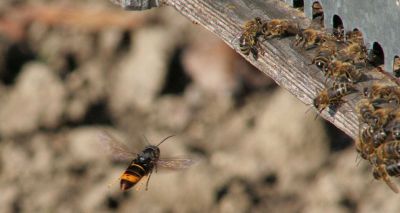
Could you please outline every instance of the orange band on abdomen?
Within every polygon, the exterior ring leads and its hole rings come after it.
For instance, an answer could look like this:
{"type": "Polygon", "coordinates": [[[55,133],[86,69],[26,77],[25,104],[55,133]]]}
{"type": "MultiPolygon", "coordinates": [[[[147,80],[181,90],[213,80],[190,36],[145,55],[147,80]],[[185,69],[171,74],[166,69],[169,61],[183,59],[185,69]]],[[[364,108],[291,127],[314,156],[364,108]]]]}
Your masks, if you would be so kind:
{"type": "Polygon", "coordinates": [[[140,177],[126,173],[125,173],[121,176],[121,180],[125,180],[133,183],[136,183],[142,178],[140,177]]]}

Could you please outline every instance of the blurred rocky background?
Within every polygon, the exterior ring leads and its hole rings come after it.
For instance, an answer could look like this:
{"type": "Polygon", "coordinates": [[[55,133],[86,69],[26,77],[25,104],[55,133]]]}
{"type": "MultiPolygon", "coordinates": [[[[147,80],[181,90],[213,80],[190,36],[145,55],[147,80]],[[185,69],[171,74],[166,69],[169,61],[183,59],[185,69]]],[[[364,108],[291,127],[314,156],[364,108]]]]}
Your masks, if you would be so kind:
{"type": "Polygon", "coordinates": [[[306,112],[309,107],[301,103],[248,63],[216,37],[170,8],[164,8],[143,12],[126,12],[106,1],[53,1],[0,1],[0,212],[248,212],[400,212],[398,198],[384,183],[373,181],[370,168],[364,162],[358,163],[351,139],[321,119],[314,119],[315,114],[306,112]],[[178,156],[191,156],[199,161],[191,169],[177,172],[160,171],[151,177],[149,190],[121,192],[117,183],[112,185],[126,168],[129,162],[121,163],[112,161],[109,155],[103,151],[98,142],[98,135],[104,128],[138,152],[144,147],[143,134],[154,144],[170,134],[177,135],[161,146],[161,155],[165,157],[178,156]]]}

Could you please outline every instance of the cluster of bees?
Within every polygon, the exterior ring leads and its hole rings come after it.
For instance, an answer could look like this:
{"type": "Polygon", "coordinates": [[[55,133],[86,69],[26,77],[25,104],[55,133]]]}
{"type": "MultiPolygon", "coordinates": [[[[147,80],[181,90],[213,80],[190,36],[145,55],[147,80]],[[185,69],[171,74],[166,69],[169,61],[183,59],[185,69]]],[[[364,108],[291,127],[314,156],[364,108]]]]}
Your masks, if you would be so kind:
{"type": "Polygon", "coordinates": [[[400,177],[400,111],[399,107],[400,101],[400,87],[383,81],[375,76],[376,71],[382,71],[382,64],[375,52],[367,49],[361,32],[357,30],[345,32],[342,26],[329,33],[321,26],[311,25],[307,28],[300,28],[299,24],[294,21],[286,19],[275,19],[264,21],[258,17],[245,23],[238,44],[240,51],[245,55],[251,55],[257,60],[259,54],[264,54],[260,47],[262,41],[274,38],[295,37],[292,46],[312,54],[311,64],[320,69],[325,78],[325,88],[316,95],[312,104],[320,113],[327,108],[333,112],[351,98],[349,96],[354,95],[358,100],[355,109],[359,119],[360,126],[359,136],[356,142],[356,149],[363,159],[367,160],[373,167],[373,177],[378,180],[383,180],[394,192],[398,193],[397,185],[392,182],[390,177],[400,177]]]}
{"type": "Polygon", "coordinates": [[[375,83],[370,86],[363,89],[363,98],[359,100],[356,106],[356,111],[360,121],[359,136],[356,142],[356,149],[363,159],[368,160],[373,167],[373,175],[375,179],[380,179],[386,182],[389,187],[395,192],[398,193],[398,187],[390,179],[390,177],[396,177],[400,176],[400,111],[399,107],[400,101],[400,88],[397,86],[375,83]]]}

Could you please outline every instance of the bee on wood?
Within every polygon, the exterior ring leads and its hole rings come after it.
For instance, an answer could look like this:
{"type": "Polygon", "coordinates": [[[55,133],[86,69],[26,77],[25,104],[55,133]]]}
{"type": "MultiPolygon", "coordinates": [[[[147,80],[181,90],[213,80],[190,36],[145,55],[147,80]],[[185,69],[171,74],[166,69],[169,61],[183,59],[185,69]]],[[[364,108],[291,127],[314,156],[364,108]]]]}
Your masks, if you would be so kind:
{"type": "Polygon", "coordinates": [[[369,160],[371,155],[375,155],[375,149],[381,145],[386,139],[388,135],[387,135],[386,131],[382,128],[375,130],[370,126],[366,125],[361,125],[360,128],[359,137],[355,142],[357,152],[360,154],[363,159],[369,160]]]}
{"type": "Polygon", "coordinates": [[[320,92],[317,97],[315,97],[313,101],[313,105],[317,108],[319,112],[321,112],[327,107],[337,107],[341,105],[344,102],[343,97],[352,93],[358,92],[358,91],[353,84],[345,83],[337,83],[339,84],[335,84],[331,87],[325,89],[320,92]]]}
{"type": "Polygon", "coordinates": [[[390,127],[390,131],[392,139],[395,140],[400,140],[400,123],[399,119],[395,118],[395,119],[390,127]]]}
{"type": "Polygon", "coordinates": [[[355,30],[346,32],[345,36],[346,40],[346,42],[351,43],[357,43],[361,45],[364,45],[364,41],[363,37],[362,32],[356,29],[355,30]]]}
{"type": "Polygon", "coordinates": [[[385,142],[388,137],[388,134],[385,128],[381,127],[373,131],[372,139],[372,143],[374,147],[374,148],[378,148],[379,146],[385,142]]]}
{"type": "Polygon", "coordinates": [[[355,141],[356,150],[364,160],[369,160],[370,155],[373,154],[375,150],[372,143],[372,137],[373,131],[371,127],[363,125],[365,126],[360,126],[359,131],[359,139],[358,137],[355,141]]]}
{"type": "Polygon", "coordinates": [[[328,66],[330,62],[334,59],[332,53],[328,51],[326,51],[322,50],[324,51],[319,51],[313,59],[311,64],[314,64],[321,70],[325,73],[329,72],[328,71],[328,66]]]}
{"type": "Polygon", "coordinates": [[[378,109],[371,114],[366,116],[368,119],[366,123],[368,127],[367,131],[362,133],[368,135],[362,135],[366,137],[367,137],[374,148],[378,148],[382,144],[383,144],[388,137],[388,133],[386,129],[386,126],[390,121],[393,117],[391,113],[392,109],[382,108],[383,109],[378,109]]]}
{"type": "MultiPolygon", "coordinates": [[[[391,181],[389,172],[387,166],[384,164],[376,164],[378,165],[374,165],[373,172],[373,177],[377,180],[383,180],[393,192],[398,193],[399,191],[397,185],[391,181]]],[[[390,168],[391,175],[392,173],[394,177],[395,175],[393,174],[397,174],[394,169],[392,165],[390,168]]]]}
{"type": "Polygon", "coordinates": [[[387,128],[388,128],[391,134],[391,139],[394,140],[399,140],[400,142],[400,109],[395,109],[392,114],[393,115],[393,119],[391,123],[389,124],[387,128]]]}
{"type": "Polygon", "coordinates": [[[326,41],[321,44],[318,49],[315,56],[312,60],[312,64],[314,64],[323,71],[326,72],[326,71],[328,64],[336,58],[336,54],[338,50],[338,43],[334,41],[326,41]]]}
{"type": "Polygon", "coordinates": [[[368,124],[372,122],[371,119],[373,118],[372,115],[375,110],[374,106],[372,104],[369,100],[370,99],[363,98],[357,102],[355,109],[356,109],[356,113],[360,121],[361,122],[366,123],[368,124]]]}
{"type": "Polygon", "coordinates": [[[354,64],[358,64],[366,67],[366,63],[368,58],[368,53],[367,48],[363,45],[359,43],[355,42],[348,42],[348,43],[344,48],[339,51],[337,55],[339,60],[346,61],[350,62],[354,64]]]}
{"type": "Polygon", "coordinates": [[[176,170],[182,169],[186,169],[192,165],[195,161],[189,158],[160,158],[160,151],[159,146],[168,139],[173,136],[169,136],[163,139],[159,144],[155,145],[149,145],[144,148],[140,153],[131,152],[127,146],[120,142],[107,132],[103,131],[99,134],[100,141],[104,147],[108,149],[116,160],[120,160],[125,161],[130,160],[131,162],[125,172],[121,175],[120,180],[120,190],[125,191],[136,185],[139,181],[143,179],[147,179],[146,184],[146,191],[148,188],[148,184],[153,170],[157,171],[157,167],[176,170]]]}
{"type": "Polygon", "coordinates": [[[386,166],[386,170],[388,174],[389,175],[395,177],[399,177],[400,175],[400,163],[398,162],[394,163],[393,163],[386,166]]]}
{"type": "Polygon", "coordinates": [[[400,141],[390,141],[383,144],[376,149],[376,153],[378,157],[379,157],[381,161],[386,162],[387,160],[391,160],[396,159],[396,160],[400,159],[400,141]]]}
{"type": "Polygon", "coordinates": [[[363,94],[365,98],[372,99],[390,96],[393,94],[396,89],[396,87],[391,85],[388,85],[384,83],[373,83],[373,84],[363,88],[363,94]]]}
{"type": "Polygon", "coordinates": [[[261,48],[260,44],[258,40],[259,38],[262,34],[262,29],[263,23],[261,19],[262,18],[257,17],[245,23],[243,27],[243,31],[240,37],[239,38],[239,48],[242,53],[247,56],[251,53],[254,59],[257,60],[259,52],[262,54],[264,54],[261,48]]]}
{"type": "Polygon", "coordinates": [[[376,148],[377,148],[385,141],[387,137],[387,133],[386,132],[383,128],[376,130],[375,131],[372,127],[365,125],[361,125],[360,128],[359,139],[358,137],[355,141],[356,151],[359,153],[362,158],[366,160],[370,160],[375,154],[376,148]]]}
{"type": "Polygon", "coordinates": [[[300,30],[298,24],[294,22],[287,19],[272,19],[264,24],[262,28],[262,32],[265,39],[270,39],[276,37],[283,37],[295,35],[300,32],[298,31],[300,30]]]}
{"type": "Polygon", "coordinates": [[[370,86],[363,88],[363,96],[370,99],[375,108],[389,107],[394,108],[398,107],[400,103],[400,89],[396,86],[388,85],[381,83],[375,83],[370,86]]]}
{"type": "Polygon", "coordinates": [[[394,59],[393,66],[393,70],[394,74],[396,77],[400,77],[400,59],[399,57],[395,57],[394,59]]]}
{"type": "Polygon", "coordinates": [[[345,38],[345,34],[343,25],[341,25],[336,28],[334,28],[332,34],[336,40],[336,42],[344,42],[345,38]]]}
{"type": "Polygon", "coordinates": [[[393,119],[393,113],[392,115],[393,109],[391,108],[382,108],[375,110],[372,114],[369,120],[369,124],[372,128],[377,129],[384,127],[387,124],[393,119]]]}
{"type": "Polygon", "coordinates": [[[362,81],[366,77],[362,71],[360,70],[362,69],[357,69],[356,66],[351,63],[337,60],[335,60],[328,64],[328,65],[326,69],[325,76],[328,77],[332,78],[336,81],[344,81],[352,83],[356,83],[362,81]]]}
{"type": "Polygon", "coordinates": [[[294,46],[299,46],[300,44],[302,48],[306,50],[309,50],[316,47],[329,40],[332,40],[332,37],[320,30],[309,28],[305,29],[301,29],[298,34],[297,34],[294,42],[294,46]]]}

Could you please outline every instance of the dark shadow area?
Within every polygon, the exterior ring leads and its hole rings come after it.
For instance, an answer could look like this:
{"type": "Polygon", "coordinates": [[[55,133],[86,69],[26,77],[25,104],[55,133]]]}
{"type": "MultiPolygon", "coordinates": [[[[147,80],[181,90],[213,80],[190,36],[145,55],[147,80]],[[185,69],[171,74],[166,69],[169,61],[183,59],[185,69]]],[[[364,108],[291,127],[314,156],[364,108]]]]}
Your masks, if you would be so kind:
{"type": "Polygon", "coordinates": [[[65,57],[66,63],[66,69],[71,72],[77,68],[78,64],[77,65],[77,60],[75,54],[71,53],[67,53],[65,57]]]}
{"type": "Polygon", "coordinates": [[[119,201],[117,199],[110,196],[109,196],[106,201],[107,208],[110,209],[114,210],[118,209],[119,205],[119,201]]]}
{"type": "Polygon", "coordinates": [[[343,28],[343,24],[342,20],[338,15],[334,15],[333,18],[333,28],[343,28]]]}
{"type": "Polygon", "coordinates": [[[304,7],[304,0],[293,0],[293,7],[296,8],[300,8],[304,7]]]}
{"type": "Polygon", "coordinates": [[[100,100],[89,107],[83,119],[79,121],[68,121],[66,125],[71,127],[75,127],[77,126],[98,124],[107,125],[113,125],[111,114],[108,109],[108,106],[106,100],[100,100]]]}
{"type": "Polygon", "coordinates": [[[350,213],[351,212],[358,212],[357,209],[358,209],[357,202],[352,199],[348,197],[344,197],[339,201],[340,205],[348,209],[350,213]]]}
{"type": "Polygon", "coordinates": [[[251,64],[248,61],[243,62],[237,62],[236,69],[236,78],[238,82],[238,87],[234,90],[233,97],[235,101],[235,108],[239,108],[245,105],[247,97],[254,93],[261,92],[271,92],[278,87],[277,84],[263,73],[261,72],[251,64]]]}
{"type": "Polygon", "coordinates": [[[5,53],[4,58],[4,70],[0,71],[0,78],[2,82],[6,85],[10,85],[14,83],[17,77],[20,72],[23,65],[32,60],[36,58],[36,56],[28,44],[24,42],[20,42],[22,43],[17,43],[11,44],[5,53]]]}
{"type": "MultiPolygon", "coordinates": [[[[266,92],[270,92],[277,88],[278,87],[277,84],[271,83],[273,84],[265,85],[260,87],[249,84],[247,82],[241,81],[240,82],[240,87],[238,90],[237,89],[233,95],[235,102],[235,108],[239,108],[243,107],[246,103],[246,98],[252,94],[256,92],[262,92],[262,91],[266,92]]],[[[266,75],[261,77],[265,77],[266,79],[266,75]]]]}
{"type": "Polygon", "coordinates": [[[238,184],[243,186],[244,190],[243,192],[247,195],[252,204],[255,205],[259,204],[261,200],[260,196],[257,194],[255,186],[244,179],[242,178],[236,177],[234,178],[233,178],[224,185],[218,189],[216,194],[215,201],[217,203],[219,202],[229,193],[230,189],[234,184],[238,184]]]}
{"type": "Polygon", "coordinates": [[[187,145],[187,148],[190,153],[193,153],[197,155],[204,156],[208,156],[207,152],[203,147],[194,145],[190,144],[192,145],[187,145]]]}
{"type": "Polygon", "coordinates": [[[74,165],[68,169],[70,174],[71,174],[76,177],[81,177],[85,175],[87,173],[88,169],[88,165],[86,164],[76,164],[74,165]]]}
{"type": "Polygon", "coordinates": [[[189,84],[190,84],[191,80],[189,76],[186,73],[182,64],[182,58],[183,48],[177,48],[173,54],[168,67],[168,74],[167,74],[165,83],[163,88],[161,91],[160,95],[172,94],[181,95],[189,84]]]}
{"type": "Polygon", "coordinates": [[[108,110],[107,102],[103,100],[102,100],[90,106],[83,120],[83,123],[86,124],[101,124],[112,125],[112,121],[110,113],[108,110]]]}
{"type": "Polygon", "coordinates": [[[270,173],[266,175],[263,179],[263,184],[267,185],[268,186],[273,186],[277,184],[278,180],[278,175],[277,177],[276,173],[270,173]]]}
{"type": "Polygon", "coordinates": [[[400,57],[396,55],[394,58],[393,63],[393,70],[394,74],[396,77],[400,77],[400,57]]]}
{"type": "Polygon", "coordinates": [[[77,59],[75,54],[71,52],[69,52],[65,54],[64,58],[65,62],[64,61],[64,66],[61,71],[60,73],[61,79],[64,79],[78,67],[78,64],[77,59]]]}
{"type": "Polygon", "coordinates": [[[353,146],[353,139],[329,122],[324,120],[324,127],[329,139],[329,144],[330,152],[339,152],[353,146]]]}
{"type": "Polygon", "coordinates": [[[226,196],[228,192],[229,188],[229,186],[231,185],[227,184],[223,186],[218,189],[216,193],[215,202],[218,203],[222,200],[222,198],[226,196]]]}
{"type": "Polygon", "coordinates": [[[337,15],[334,15],[333,18],[332,22],[333,24],[333,30],[332,34],[339,40],[342,41],[344,41],[344,27],[342,19],[337,15]]]}
{"type": "Polygon", "coordinates": [[[125,30],[122,34],[121,40],[119,42],[116,50],[119,54],[121,52],[125,52],[127,51],[131,48],[132,42],[132,36],[131,34],[132,32],[128,30],[125,30]]]}
{"type": "Polygon", "coordinates": [[[14,213],[18,213],[22,212],[21,201],[20,199],[16,199],[12,204],[12,212],[14,213]]]}
{"type": "Polygon", "coordinates": [[[372,49],[370,51],[368,57],[368,61],[369,59],[370,64],[376,67],[384,64],[384,53],[383,49],[379,43],[374,41],[372,49]]]}

